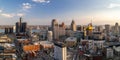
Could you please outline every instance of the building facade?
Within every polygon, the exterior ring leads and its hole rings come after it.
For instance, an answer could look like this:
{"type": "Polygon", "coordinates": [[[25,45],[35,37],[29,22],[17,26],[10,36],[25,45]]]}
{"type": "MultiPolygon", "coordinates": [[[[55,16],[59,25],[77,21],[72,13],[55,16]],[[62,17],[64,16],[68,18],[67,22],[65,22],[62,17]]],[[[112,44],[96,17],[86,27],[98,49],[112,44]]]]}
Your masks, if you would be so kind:
{"type": "Polygon", "coordinates": [[[60,42],[56,42],[58,43],[54,43],[54,58],[57,60],[67,60],[67,50],[65,44],[64,44],[60,42]]]}
{"type": "Polygon", "coordinates": [[[54,41],[55,39],[59,39],[59,34],[58,30],[59,32],[59,27],[58,23],[56,19],[53,19],[52,22],[52,27],[53,37],[54,41]]]}
{"type": "Polygon", "coordinates": [[[16,22],[16,33],[25,33],[27,29],[27,23],[26,22],[22,22],[22,18],[20,16],[20,21],[18,22],[16,22]]]}
{"type": "Polygon", "coordinates": [[[77,29],[76,25],[74,20],[72,20],[71,25],[71,29],[72,31],[76,31],[77,29]]]}

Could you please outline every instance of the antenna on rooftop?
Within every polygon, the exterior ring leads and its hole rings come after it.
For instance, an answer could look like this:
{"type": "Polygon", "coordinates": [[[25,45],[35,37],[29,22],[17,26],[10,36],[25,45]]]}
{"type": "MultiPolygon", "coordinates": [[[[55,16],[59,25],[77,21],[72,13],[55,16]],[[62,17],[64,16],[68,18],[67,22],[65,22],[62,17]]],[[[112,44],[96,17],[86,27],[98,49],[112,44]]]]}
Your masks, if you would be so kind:
{"type": "Polygon", "coordinates": [[[93,22],[93,20],[92,22],[93,18],[92,16],[91,23],[92,25],[93,22]]]}

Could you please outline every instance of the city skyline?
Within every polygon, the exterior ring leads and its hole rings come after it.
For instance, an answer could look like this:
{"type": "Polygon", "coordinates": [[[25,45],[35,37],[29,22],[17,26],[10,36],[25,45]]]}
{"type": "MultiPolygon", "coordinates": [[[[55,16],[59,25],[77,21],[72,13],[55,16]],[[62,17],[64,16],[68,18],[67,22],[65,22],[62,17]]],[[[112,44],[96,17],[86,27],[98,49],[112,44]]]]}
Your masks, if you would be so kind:
{"type": "Polygon", "coordinates": [[[117,21],[119,24],[120,16],[120,11],[119,13],[120,7],[120,1],[118,0],[0,0],[0,25],[4,25],[8,24],[13,25],[15,24],[15,22],[19,21],[19,17],[23,16],[23,21],[28,22],[29,25],[51,25],[51,23],[52,19],[56,19],[60,22],[59,23],[65,22],[66,25],[70,25],[70,24],[72,21],[72,19],[75,20],[76,24],[79,25],[85,25],[90,23],[92,19],[92,23],[95,25],[102,25],[107,24],[114,25],[117,21]]]}

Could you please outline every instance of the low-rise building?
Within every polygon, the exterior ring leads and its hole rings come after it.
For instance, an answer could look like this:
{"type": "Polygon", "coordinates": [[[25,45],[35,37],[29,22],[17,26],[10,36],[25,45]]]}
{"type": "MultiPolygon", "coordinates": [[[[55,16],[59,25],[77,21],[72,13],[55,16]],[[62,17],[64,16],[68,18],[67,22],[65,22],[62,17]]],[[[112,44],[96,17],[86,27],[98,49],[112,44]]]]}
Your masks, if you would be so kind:
{"type": "Polygon", "coordinates": [[[65,40],[67,47],[71,47],[75,46],[77,42],[77,38],[73,37],[69,37],[65,40]]]}

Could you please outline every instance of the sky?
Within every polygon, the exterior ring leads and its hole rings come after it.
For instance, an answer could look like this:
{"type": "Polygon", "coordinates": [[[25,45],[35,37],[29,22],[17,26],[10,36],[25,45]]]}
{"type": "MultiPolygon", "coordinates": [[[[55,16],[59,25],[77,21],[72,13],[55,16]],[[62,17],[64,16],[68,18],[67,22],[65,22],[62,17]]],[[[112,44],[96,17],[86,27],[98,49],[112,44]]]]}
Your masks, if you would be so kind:
{"type": "Polygon", "coordinates": [[[86,25],[90,23],[92,21],[93,24],[96,25],[100,25],[109,24],[114,25],[117,21],[119,24],[120,20],[120,0],[0,0],[0,25],[14,25],[19,19],[21,16],[23,19],[23,21],[28,23],[28,25],[51,25],[52,18],[53,19],[57,19],[60,25],[63,21],[66,25],[70,25],[73,19],[76,23],[78,25],[86,25]]]}

